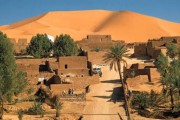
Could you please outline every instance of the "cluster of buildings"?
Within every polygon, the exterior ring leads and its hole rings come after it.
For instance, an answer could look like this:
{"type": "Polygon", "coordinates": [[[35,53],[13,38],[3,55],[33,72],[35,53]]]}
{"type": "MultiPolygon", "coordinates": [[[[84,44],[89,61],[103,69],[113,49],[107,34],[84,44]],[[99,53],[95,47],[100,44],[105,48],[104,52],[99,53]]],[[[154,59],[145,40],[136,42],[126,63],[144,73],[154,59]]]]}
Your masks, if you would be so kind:
{"type": "MultiPolygon", "coordinates": [[[[78,91],[83,92],[89,85],[95,84],[99,82],[99,78],[98,74],[93,74],[92,69],[92,62],[90,62],[91,57],[89,52],[88,56],[88,52],[85,52],[85,56],[69,56],[56,58],[40,59],[17,59],[16,61],[18,70],[26,72],[28,79],[30,84],[35,86],[39,81],[45,80],[45,84],[49,87],[54,94],[58,94],[67,93],[69,89],[75,89],[76,93],[78,91]]],[[[160,39],[156,39],[150,40],[146,43],[137,43],[127,44],[127,47],[131,49],[134,48],[134,55],[138,57],[139,56],[147,56],[154,59],[157,58],[160,53],[166,54],[166,45],[173,43],[180,46],[180,37],[161,37],[160,39]]],[[[147,82],[152,83],[160,80],[160,75],[157,69],[153,63],[148,62],[146,63],[137,63],[130,66],[124,67],[124,71],[123,76],[127,81],[131,81],[138,77],[138,82],[141,83],[147,82]]],[[[112,40],[110,35],[88,35],[87,38],[82,39],[81,41],[77,42],[80,47],[85,50],[96,47],[107,48],[117,43],[112,40]]],[[[17,53],[26,48],[28,44],[27,45],[27,40],[21,39],[16,42],[15,40],[11,39],[17,53]]],[[[123,43],[125,41],[119,41],[123,43]]]]}
{"type": "MultiPolygon", "coordinates": [[[[161,78],[160,74],[157,69],[153,62],[154,61],[148,60],[146,61],[143,62],[145,63],[138,63],[130,65],[131,66],[124,67],[124,73],[123,75],[126,81],[128,88],[129,88],[134,91],[144,91],[151,92],[148,90],[153,90],[157,89],[161,90],[161,86],[159,81],[161,78]],[[153,84],[151,85],[153,86],[149,85],[149,89],[148,86],[147,88],[148,84],[153,84]],[[144,88],[140,88],[144,85],[145,86],[144,88]],[[156,88],[153,87],[156,85],[156,88]],[[138,88],[139,86],[139,90],[138,88]]],[[[147,56],[148,57],[151,59],[156,59],[160,53],[164,53],[162,54],[166,55],[167,50],[166,48],[168,44],[174,44],[180,47],[180,37],[176,36],[172,37],[162,37],[159,39],[148,40],[148,42],[146,43],[140,43],[128,44],[130,48],[134,48],[134,56],[137,57],[147,56]]],[[[155,90],[159,92],[161,91],[155,90]]]]}
{"type": "Polygon", "coordinates": [[[42,59],[17,59],[16,61],[17,65],[17,69],[20,71],[24,71],[26,73],[29,83],[31,86],[35,86],[40,82],[45,85],[50,86],[49,87],[53,94],[57,94],[68,93],[69,88],[70,89],[74,89],[75,91],[84,92],[86,87],[91,86],[89,85],[95,84],[99,82],[99,76],[96,74],[92,74],[92,65],[90,61],[89,62],[87,56],[67,56],[65,57],[54,58],[42,59]]]}
{"type": "Polygon", "coordinates": [[[134,49],[134,55],[137,56],[147,56],[154,59],[157,58],[160,53],[166,54],[166,46],[169,44],[173,43],[179,46],[180,46],[180,36],[175,37],[177,36],[173,37],[161,37],[160,39],[156,39],[148,40],[148,42],[146,43],[141,43],[135,44],[134,49]]]}

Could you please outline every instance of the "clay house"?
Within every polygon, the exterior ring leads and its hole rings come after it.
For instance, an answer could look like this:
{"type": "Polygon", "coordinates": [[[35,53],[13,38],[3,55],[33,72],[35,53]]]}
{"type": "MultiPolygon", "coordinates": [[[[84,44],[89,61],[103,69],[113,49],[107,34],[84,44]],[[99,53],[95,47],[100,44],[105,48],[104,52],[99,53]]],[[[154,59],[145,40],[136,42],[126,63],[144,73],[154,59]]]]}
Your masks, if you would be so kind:
{"type": "Polygon", "coordinates": [[[148,82],[151,82],[156,81],[160,79],[160,74],[157,70],[157,69],[153,63],[142,63],[144,64],[140,63],[135,63],[137,64],[133,64],[129,67],[125,67],[124,70],[124,77],[125,79],[130,78],[131,78],[142,75],[146,75],[148,78],[148,82]]]}
{"type": "Polygon", "coordinates": [[[124,77],[126,81],[126,83],[128,90],[131,90],[131,92],[136,93],[142,91],[151,92],[151,90],[155,90],[157,92],[161,92],[162,88],[161,83],[159,81],[161,77],[160,74],[155,67],[153,63],[135,63],[137,64],[132,64],[132,65],[125,68],[124,69],[124,77]]]}
{"type": "Polygon", "coordinates": [[[51,91],[55,94],[62,94],[63,92],[67,94],[68,93],[68,89],[75,89],[75,91],[84,92],[86,87],[90,85],[95,84],[99,82],[99,77],[97,74],[95,75],[92,74],[92,66],[91,62],[89,62],[86,56],[68,56],[64,57],[59,57],[57,61],[58,62],[58,66],[57,73],[60,77],[61,79],[61,83],[63,84],[52,84],[50,85],[51,91]]]}
{"type": "Polygon", "coordinates": [[[90,85],[95,84],[99,82],[99,76],[97,75],[92,75],[91,73],[92,67],[91,62],[89,62],[86,56],[68,56],[64,57],[59,57],[58,59],[54,58],[44,59],[17,59],[16,61],[17,65],[17,69],[20,71],[24,71],[26,74],[29,81],[30,85],[35,86],[40,82],[45,84],[49,86],[51,90],[54,94],[63,94],[61,93],[65,91],[67,92],[69,88],[73,88],[77,91],[85,91],[85,88],[90,85]],[[42,79],[47,81],[46,82],[42,81],[42,79]]]}
{"type": "Polygon", "coordinates": [[[16,39],[10,38],[9,38],[11,43],[13,44],[16,55],[17,54],[21,53],[24,49],[25,50],[28,45],[27,40],[28,39],[25,39],[21,38],[17,40],[19,41],[14,40],[16,39]]]}
{"type": "Polygon", "coordinates": [[[172,43],[173,43],[179,46],[180,44],[180,38],[179,36],[175,36],[173,37],[161,37],[160,39],[156,39],[148,40],[148,42],[147,43],[139,44],[135,45],[134,50],[134,55],[137,56],[149,56],[149,57],[154,59],[158,57],[158,55],[162,52],[164,54],[166,54],[166,45],[172,43]]]}
{"type": "Polygon", "coordinates": [[[17,69],[17,70],[22,71],[26,73],[27,77],[28,80],[31,85],[36,85],[38,81],[39,78],[44,78],[48,79],[52,77],[55,74],[53,73],[50,71],[49,71],[48,67],[48,63],[51,62],[56,62],[57,60],[53,58],[49,59],[16,59],[17,69]]]}
{"type": "Polygon", "coordinates": [[[96,49],[97,48],[103,49],[107,49],[112,46],[112,45],[117,43],[120,42],[124,43],[124,41],[120,40],[112,40],[111,35],[87,35],[87,37],[82,39],[82,40],[77,42],[78,45],[83,49],[88,51],[92,51],[96,49]]]}
{"type": "Polygon", "coordinates": [[[59,57],[58,60],[58,74],[60,74],[62,76],[70,76],[68,77],[72,76],[70,77],[79,76],[83,77],[85,76],[89,76],[90,74],[91,67],[91,63],[88,61],[86,56],[68,56],[66,57],[59,57]]]}

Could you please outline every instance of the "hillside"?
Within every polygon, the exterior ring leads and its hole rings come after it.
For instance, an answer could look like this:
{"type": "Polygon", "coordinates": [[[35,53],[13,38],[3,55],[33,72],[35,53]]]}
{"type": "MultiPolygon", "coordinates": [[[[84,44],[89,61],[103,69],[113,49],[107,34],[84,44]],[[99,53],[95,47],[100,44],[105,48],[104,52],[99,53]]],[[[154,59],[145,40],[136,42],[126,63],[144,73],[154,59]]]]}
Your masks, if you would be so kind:
{"type": "Polygon", "coordinates": [[[54,12],[50,12],[37,16],[21,21],[8,25],[0,26],[0,30],[7,34],[11,38],[26,38],[29,40],[34,35],[38,33],[46,33],[54,36],[58,35],[62,33],[66,34],[70,34],[75,40],[80,40],[88,34],[111,34],[114,40],[124,40],[127,42],[141,42],[146,41],[151,38],[158,38],[162,36],[180,36],[180,24],[168,21],[153,17],[144,15],[138,13],[127,11],[120,11],[112,12],[114,11],[96,10],[88,10],[84,11],[78,11],[54,12]]]}

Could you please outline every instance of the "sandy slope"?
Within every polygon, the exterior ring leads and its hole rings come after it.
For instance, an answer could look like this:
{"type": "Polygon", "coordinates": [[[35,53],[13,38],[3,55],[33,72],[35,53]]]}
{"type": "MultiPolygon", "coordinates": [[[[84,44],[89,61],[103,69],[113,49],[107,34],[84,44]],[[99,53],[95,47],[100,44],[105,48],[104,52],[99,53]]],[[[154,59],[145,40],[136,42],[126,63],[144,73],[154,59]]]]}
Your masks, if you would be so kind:
{"type": "Polygon", "coordinates": [[[46,33],[55,36],[62,33],[66,33],[71,35],[75,40],[80,40],[88,34],[111,34],[113,39],[118,40],[124,40],[127,42],[135,42],[133,41],[140,42],[145,41],[150,38],[157,38],[163,36],[171,36],[176,35],[176,36],[180,35],[180,24],[171,22],[157,18],[144,15],[133,12],[127,11],[120,11],[112,12],[114,11],[96,10],[85,10],[87,11],[82,11],[54,12],[50,12],[37,16],[28,19],[4,26],[0,26],[0,31],[4,32],[11,38],[26,38],[30,39],[34,35],[38,33],[46,33]]]}

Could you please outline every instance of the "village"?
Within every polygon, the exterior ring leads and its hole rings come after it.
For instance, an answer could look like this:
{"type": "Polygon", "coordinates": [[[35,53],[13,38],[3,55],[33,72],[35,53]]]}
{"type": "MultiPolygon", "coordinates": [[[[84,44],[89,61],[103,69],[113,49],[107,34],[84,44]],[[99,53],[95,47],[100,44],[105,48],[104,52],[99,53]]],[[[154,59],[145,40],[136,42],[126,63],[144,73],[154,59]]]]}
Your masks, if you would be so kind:
{"type": "MultiPolygon", "coordinates": [[[[144,119],[150,117],[143,114],[153,114],[151,113],[139,113],[137,109],[131,107],[132,109],[126,107],[126,104],[132,104],[133,99],[137,94],[146,92],[146,94],[161,94],[164,88],[162,82],[162,75],[159,71],[156,62],[161,54],[167,57],[167,46],[172,44],[178,47],[180,46],[180,36],[165,37],[149,40],[143,43],[127,43],[122,40],[112,40],[111,35],[87,35],[87,37],[75,43],[81,50],[81,54],[75,55],[60,56],[56,57],[52,55],[46,58],[36,58],[25,51],[32,42],[28,43],[26,39],[21,39],[17,40],[12,38],[8,38],[12,44],[15,51],[15,62],[17,65],[17,71],[21,71],[25,73],[28,84],[26,89],[27,93],[23,93],[15,98],[14,104],[4,104],[5,113],[5,119],[18,119],[12,115],[20,110],[27,111],[33,105],[34,100],[41,99],[42,107],[45,111],[42,118],[36,115],[29,115],[28,112],[24,114],[23,119],[29,119],[33,116],[33,119],[55,119],[53,113],[55,114],[57,109],[53,108],[51,103],[55,103],[57,96],[60,103],[60,118],[63,120],[89,120],[93,119],[114,120],[129,120],[144,119]],[[114,46],[120,45],[119,44],[126,47],[127,51],[123,57],[124,62],[120,63],[121,65],[119,73],[113,69],[111,71],[111,63],[107,62],[105,58],[108,52],[114,46]],[[132,118],[128,118],[128,111],[132,118]],[[122,75],[123,83],[120,76],[122,75]]],[[[154,118],[163,118],[163,115],[154,115],[154,118]]],[[[176,97],[174,101],[179,103],[179,97],[176,97]]],[[[173,59],[172,57],[168,57],[169,64],[173,59]]],[[[179,118],[179,112],[178,110],[175,116],[179,118]]],[[[56,42],[50,39],[48,39],[52,42],[56,42]]],[[[149,119],[153,119],[153,117],[149,119]]]]}

